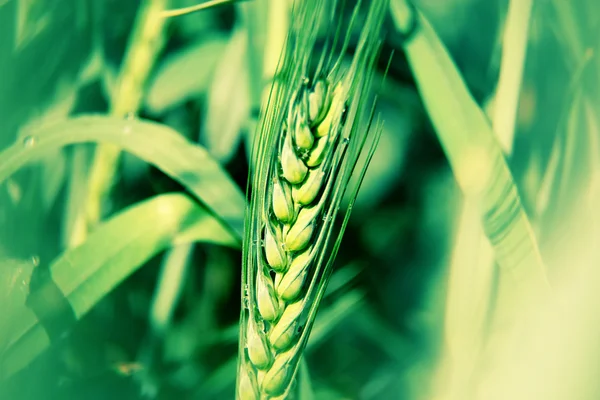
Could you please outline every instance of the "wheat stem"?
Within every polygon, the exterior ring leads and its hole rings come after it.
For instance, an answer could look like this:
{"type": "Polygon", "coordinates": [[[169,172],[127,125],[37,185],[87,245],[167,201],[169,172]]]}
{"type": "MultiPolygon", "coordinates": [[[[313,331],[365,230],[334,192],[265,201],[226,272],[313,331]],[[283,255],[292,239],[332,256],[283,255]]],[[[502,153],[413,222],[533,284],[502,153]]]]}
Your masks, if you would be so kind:
{"type": "MultiPolygon", "coordinates": [[[[120,74],[118,87],[111,97],[111,114],[120,117],[133,117],[140,105],[145,84],[155,60],[163,44],[163,35],[166,20],[160,15],[168,4],[170,0],[148,0],[141,6],[126,56],[120,74]]],[[[110,189],[120,156],[120,149],[112,145],[100,145],[96,150],[93,162],[90,170],[88,192],[85,207],[85,218],[89,228],[100,220],[102,200],[110,189]]],[[[83,237],[77,241],[83,241],[83,237]]]]}

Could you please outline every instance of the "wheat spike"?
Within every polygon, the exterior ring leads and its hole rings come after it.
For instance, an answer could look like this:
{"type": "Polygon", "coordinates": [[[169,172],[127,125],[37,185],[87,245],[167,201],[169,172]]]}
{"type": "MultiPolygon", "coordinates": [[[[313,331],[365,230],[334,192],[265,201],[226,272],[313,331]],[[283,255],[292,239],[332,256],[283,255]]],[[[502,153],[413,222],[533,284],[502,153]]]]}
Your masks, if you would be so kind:
{"type": "MultiPolygon", "coordinates": [[[[275,85],[258,131],[254,152],[255,160],[251,189],[252,193],[245,234],[240,349],[237,395],[239,399],[265,399],[284,398],[288,396],[320,300],[323,294],[343,229],[335,235],[332,229],[344,192],[355,197],[357,186],[349,189],[349,181],[365,142],[369,128],[360,122],[367,109],[365,100],[371,83],[373,65],[378,49],[378,33],[387,4],[385,0],[370,1],[367,18],[351,66],[343,70],[339,58],[334,60],[331,48],[322,52],[316,69],[311,67],[316,37],[312,23],[327,17],[326,11],[336,4],[325,1],[309,0],[302,3],[296,11],[279,75],[283,81],[275,85]],[[333,235],[335,244],[333,249],[328,249],[333,235]]],[[[342,55],[350,35],[346,33],[346,41],[342,46],[342,55]]],[[[369,160],[375,145],[375,139],[369,150],[369,160]]],[[[338,37],[337,33],[332,40],[332,49],[338,37]]],[[[365,164],[359,172],[364,174],[365,164]]],[[[354,17],[359,14],[356,7],[354,17]]]]}

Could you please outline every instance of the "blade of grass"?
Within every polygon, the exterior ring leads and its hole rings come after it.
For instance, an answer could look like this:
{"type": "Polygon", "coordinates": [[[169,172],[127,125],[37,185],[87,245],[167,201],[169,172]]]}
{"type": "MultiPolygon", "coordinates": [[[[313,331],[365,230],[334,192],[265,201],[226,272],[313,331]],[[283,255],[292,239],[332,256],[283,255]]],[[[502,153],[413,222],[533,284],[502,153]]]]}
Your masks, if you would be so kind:
{"type": "MultiPolygon", "coordinates": [[[[120,213],[98,227],[83,244],[62,254],[50,266],[52,279],[65,295],[78,319],[84,315],[101,299],[154,255],[172,245],[181,245],[192,242],[204,242],[235,247],[239,246],[238,240],[227,231],[224,226],[207,211],[184,194],[164,194],[140,203],[120,213]]],[[[6,378],[26,366],[50,344],[48,336],[40,325],[32,311],[23,304],[15,304],[16,312],[10,314],[20,316],[12,321],[9,346],[0,359],[0,378],[6,378]]]]}
{"type": "Polygon", "coordinates": [[[513,146],[516,127],[516,118],[520,93],[528,41],[529,23],[533,6],[533,0],[513,0],[509,2],[508,14],[504,29],[499,80],[496,88],[492,120],[492,127],[501,146],[507,155],[511,155],[513,146]]]}
{"type": "Polygon", "coordinates": [[[73,149],[70,160],[68,182],[68,195],[64,205],[62,239],[62,243],[65,248],[73,247],[78,244],[75,238],[83,238],[87,233],[84,218],[77,218],[81,215],[78,211],[85,198],[87,180],[87,176],[88,157],[92,154],[90,150],[84,146],[80,146],[73,149]]]}
{"type": "Polygon", "coordinates": [[[154,292],[149,315],[150,329],[147,333],[137,357],[140,364],[149,366],[137,375],[143,392],[154,398],[159,389],[158,385],[151,372],[152,368],[157,362],[157,357],[160,353],[159,343],[163,343],[165,334],[172,323],[173,314],[179,302],[185,279],[188,274],[189,263],[194,247],[194,243],[183,243],[168,249],[162,260],[160,273],[157,286],[154,292]]]}
{"type": "Polygon", "coordinates": [[[127,121],[119,118],[100,116],[82,116],[30,131],[22,143],[17,143],[0,153],[0,183],[20,168],[50,151],[70,144],[94,142],[109,143],[126,151],[155,166],[181,183],[220,218],[224,221],[234,234],[241,238],[242,234],[245,203],[245,197],[228,175],[210,156],[203,148],[190,142],[177,132],[163,125],[139,120],[127,121]]]}
{"type": "Polygon", "coordinates": [[[215,67],[225,48],[227,41],[225,35],[218,34],[210,37],[201,39],[196,43],[188,46],[183,50],[169,57],[159,68],[150,84],[146,98],[146,104],[153,113],[161,113],[172,107],[177,105],[206,91],[209,86],[215,67]]]}
{"type": "Polygon", "coordinates": [[[152,303],[150,314],[150,320],[152,328],[156,335],[162,336],[171,321],[173,313],[181,292],[189,261],[191,255],[194,247],[192,243],[185,243],[172,248],[168,251],[163,260],[157,286],[152,303]]]}
{"type": "MultiPolygon", "coordinates": [[[[498,265],[500,288],[495,297],[494,319],[496,326],[503,323],[505,328],[494,341],[494,351],[507,351],[507,346],[515,346],[518,342],[518,332],[526,321],[520,308],[529,309],[545,301],[551,292],[546,272],[531,225],[521,203],[517,188],[506,161],[501,147],[486,117],[469,92],[450,56],[426,18],[418,12],[414,16],[404,0],[393,0],[392,11],[398,30],[405,30],[413,17],[418,19],[418,29],[416,35],[404,46],[407,57],[426,108],[455,176],[473,213],[481,220],[484,232],[492,246],[494,257],[498,265]]],[[[475,284],[482,285],[477,290],[484,299],[491,291],[492,274],[483,273],[475,284]]],[[[473,310],[475,327],[480,333],[484,333],[488,309],[485,305],[483,310],[473,310]]],[[[478,358],[477,350],[462,359],[466,365],[458,366],[460,372],[469,375],[478,358]]],[[[467,382],[458,382],[457,394],[447,393],[464,399],[461,385],[471,383],[467,382]]],[[[457,340],[454,346],[464,347],[462,340],[457,340]]],[[[481,339],[474,347],[481,347],[481,339]]]]}
{"type": "Polygon", "coordinates": [[[311,382],[310,374],[308,365],[306,359],[303,359],[301,362],[300,369],[298,385],[298,396],[299,400],[314,400],[314,394],[311,382]]]}
{"type": "Polygon", "coordinates": [[[222,163],[228,162],[237,150],[243,126],[247,121],[250,114],[249,84],[249,78],[247,66],[245,60],[248,49],[248,39],[246,29],[235,29],[223,51],[222,56],[217,62],[214,75],[207,93],[206,117],[202,121],[200,141],[214,157],[222,163]]]}
{"type": "MultiPolygon", "coordinates": [[[[470,94],[448,53],[425,17],[417,11],[419,26],[416,36],[405,45],[405,50],[424,103],[447,157],[456,179],[466,198],[475,200],[485,231],[493,246],[498,264],[511,275],[516,287],[524,293],[536,288],[536,294],[547,292],[549,287],[546,273],[530,223],[523,208],[513,179],[499,144],[484,114],[470,94]]],[[[392,10],[399,29],[406,28],[411,17],[411,10],[403,0],[394,0],[392,10]]]]}
{"type": "Polygon", "coordinates": [[[271,0],[255,0],[251,2],[239,4],[243,21],[249,40],[248,44],[247,57],[250,97],[250,106],[251,114],[248,121],[247,154],[249,159],[253,160],[250,153],[253,146],[253,139],[262,105],[266,105],[269,97],[271,86],[285,43],[290,22],[291,9],[287,1],[271,0]]]}
{"type": "MultiPolygon", "coordinates": [[[[498,279],[492,248],[483,231],[477,211],[476,205],[467,199],[463,204],[459,220],[455,246],[449,269],[449,280],[447,290],[446,315],[446,358],[441,365],[442,375],[447,371],[452,371],[448,388],[440,389],[450,398],[463,398],[468,391],[479,358],[486,339],[486,328],[493,312],[495,279],[498,279]]],[[[516,124],[515,124],[528,40],[529,24],[533,0],[513,1],[509,3],[507,18],[504,28],[499,78],[494,99],[492,122],[494,132],[500,145],[508,157],[512,152],[516,124]]]]}
{"type": "Polygon", "coordinates": [[[221,5],[232,4],[236,2],[241,2],[247,0],[209,0],[196,5],[178,9],[166,10],[161,13],[162,18],[167,18],[184,15],[203,10],[213,7],[221,5]]]}
{"type": "MultiPolygon", "coordinates": [[[[564,154],[568,146],[565,142],[574,138],[568,138],[568,123],[570,114],[577,110],[577,104],[581,103],[583,107],[588,108],[591,106],[590,100],[585,98],[582,89],[585,76],[584,71],[591,66],[593,53],[586,53],[577,67],[574,71],[569,84],[557,124],[557,131],[551,154],[537,192],[536,201],[536,212],[538,216],[548,215],[546,213],[551,202],[553,194],[560,196],[560,201],[567,193],[556,189],[556,186],[560,185],[560,175],[565,172],[560,170],[565,156],[564,154]]],[[[591,146],[597,149],[597,146],[591,146]]]]}

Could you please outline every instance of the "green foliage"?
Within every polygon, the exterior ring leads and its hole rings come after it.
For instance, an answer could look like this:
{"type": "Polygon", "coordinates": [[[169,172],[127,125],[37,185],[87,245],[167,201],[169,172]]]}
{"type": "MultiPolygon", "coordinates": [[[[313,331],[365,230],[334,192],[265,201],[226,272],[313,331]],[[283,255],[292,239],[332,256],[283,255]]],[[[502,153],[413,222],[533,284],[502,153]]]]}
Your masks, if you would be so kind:
{"type": "MultiPolygon", "coordinates": [[[[49,267],[51,278],[68,300],[77,319],[81,318],[102,298],[123,280],[153,256],[168,246],[196,241],[237,247],[239,242],[223,226],[204,209],[182,194],[165,194],[140,203],[112,218],[93,232],[82,245],[63,253],[49,267]]],[[[21,301],[11,301],[8,305],[8,315],[14,317],[5,327],[8,337],[9,348],[4,352],[0,369],[3,377],[9,376],[27,364],[49,344],[47,337],[36,319],[25,306],[22,296],[17,288],[12,287],[8,294],[19,296],[21,301]]]]}
{"type": "Polygon", "coordinates": [[[192,144],[170,128],[149,122],[137,120],[97,116],[95,117],[81,117],[27,131],[22,140],[0,153],[0,159],[4,160],[0,169],[0,181],[4,180],[24,165],[33,161],[53,150],[70,144],[92,142],[113,144],[152,164],[184,185],[228,224],[235,233],[240,236],[243,217],[244,197],[240,190],[203,148],[192,144]]]}
{"type": "MultiPolygon", "coordinates": [[[[0,0],[0,399],[92,398],[225,399],[234,398],[241,294],[241,248],[250,150],[260,99],[266,104],[281,50],[288,29],[291,2],[275,0],[233,2],[182,16],[156,20],[166,1],[0,0]],[[105,164],[93,158],[99,144],[124,155],[105,164]],[[93,168],[103,172],[103,191],[89,192],[93,168]],[[99,223],[87,221],[86,208],[98,210],[99,223]],[[150,9],[153,23],[143,29],[150,9]]],[[[414,38],[404,44],[395,29],[406,29],[413,15],[405,0],[393,0],[390,12],[396,24],[382,24],[382,49],[372,87],[379,93],[376,113],[384,123],[381,139],[355,204],[345,230],[329,284],[322,298],[299,373],[300,399],[363,399],[528,400],[597,399],[598,347],[598,204],[600,161],[598,6],[596,0],[506,1],[451,0],[440,2],[414,0],[420,19],[414,38]]],[[[348,45],[354,55],[368,0],[364,1],[348,45]]],[[[354,2],[334,13],[348,27],[354,2]]],[[[172,9],[196,6],[195,0],[169,0],[172,9]]],[[[316,23],[297,28],[312,33],[316,23]]]]}

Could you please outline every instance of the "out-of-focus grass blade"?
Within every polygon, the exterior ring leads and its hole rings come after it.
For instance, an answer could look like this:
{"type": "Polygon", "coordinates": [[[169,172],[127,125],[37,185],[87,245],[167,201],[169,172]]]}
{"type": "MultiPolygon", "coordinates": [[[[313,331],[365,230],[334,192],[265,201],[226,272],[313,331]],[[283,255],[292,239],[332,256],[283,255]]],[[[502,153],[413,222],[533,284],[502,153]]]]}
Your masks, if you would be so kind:
{"type": "Polygon", "coordinates": [[[161,335],[164,333],[172,319],[172,316],[182,291],[184,281],[192,252],[194,247],[192,243],[185,243],[174,247],[166,253],[161,266],[161,270],[157,287],[155,291],[149,317],[154,333],[161,335]]]}
{"type": "Polygon", "coordinates": [[[522,206],[515,184],[500,147],[484,114],[470,94],[449,55],[426,18],[419,13],[414,16],[404,0],[393,0],[392,13],[399,29],[406,29],[411,18],[416,17],[419,25],[416,35],[404,47],[426,108],[447,156],[457,181],[467,198],[475,200],[483,223],[484,231],[492,244],[496,260],[502,269],[512,278],[514,287],[520,294],[538,295],[549,291],[546,273],[530,223],[522,206]]]}
{"type": "MultiPolygon", "coordinates": [[[[486,331],[492,315],[495,294],[494,289],[498,276],[491,246],[482,229],[481,222],[475,205],[467,198],[462,206],[449,273],[447,292],[445,325],[446,353],[441,365],[442,375],[451,371],[449,385],[438,388],[447,399],[462,399],[467,395],[477,370],[477,364],[486,341],[486,331]]],[[[528,41],[532,0],[511,0],[502,37],[502,46],[500,72],[493,103],[492,120],[493,130],[501,147],[508,157],[512,153],[516,124],[516,119],[528,41]]]]}
{"type": "MultiPolygon", "coordinates": [[[[553,400],[567,399],[596,400],[600,393],[596,378],[600,369],[598,353],[598,339],[600,330],[598,289],[600,282],[597,265],[600,261],[597,243],[600,224],[598,209],[599,168],[597,111],[598,107],[596,77],[597,65],[589,69],[588,74],[580,74],[581,66],[592,53],[585,51],[587,44],[597,42],[595,26],[586,16],[586,6],[595,3],[586,1],[566,2],[554,1],[557,12],[558,39],[565,42],[561,59],[569,68],[573,81],[563,97],[565,105],[562,109],[553,151],[539,192],[538,207],[541,220],[542,250],[556,283],[554,301],[545,307],[551,309],[532,324],[529,332],[520,339],[526,344],[509,356],[489,381],[491,386],[481,396],[491,400],[500,399],[522,400],[536,399],[553,400]]],[[[545,115],[550,110],[541,110],[545,115]]]]}
{"type": "Polygon", "coordinates": [[[314,400],[315,397],[314,394],[311,381],[309,369],[305,358],[303,358],[301,362],[299,374],[298,389],[298,400],[314,400]]]}
{"type": "Polygon", "coordinates": [[[190,142],[177,132],[163,125],[139,120],[127,120],[118,118],[101,116],[85,116],[75,118],[29,131],[23,140],[14,144],[0,154],[0,182],[25,165],[60,147],[72,144],[91,142],[111,143],[157,167],[184,185],[221,219],[241,238],[245,201],[245,197],[228,175],[210,156],[205,149],[190,142]]]}
{"type": "Polygon", "coordinates": [[[200,11],[206,10],[210,8],[223,5],[232,4],[239,1],[246,1],[244,0],[208,0],[193,6],[182,8],[165,10],[162,14],[164,18],[168,18],[181,16],[200,11]]]}
{"type": "Polygon", "coordinates": [[[492,120],[493,129],[503,150],[510,156],[513,147],[517,113],[526,54],[528,42],[529,23],[534,0],[511,0],[509,4],[507,19],[504,28],[500,74],[494,97],[494,102],[492,120]]]}
{"type": "Polygon", "coordinates": [[[168,58],[159,68],[149,87],[146,99],[146,104],[152,112],[160,113],[206,91],[218,60],[224,52],[227,41],[225,35],[213,35],[188,46],[183,50],[168,58]]]}
{"type": "Polygon", "coordinates": [[[248,42],[247,31],[243,29],[236,29],[231,37],[216,67],[212,82],[208,92],[206,117],[202,126],[200,141],[215,158],[222,162],[227,162],[237,149],[243,127],[250,113],[250,96],[248,82],[248,69],[246,61],[248,42]]]}
{"type": "Polygon", "coordinates": [[[598,346],[598,338],[600,334],[600,312],[598,290],[600,279],[597,266],[600,261],[597,243],[599,238],[600,215],[597,211],[599,188],[598,176],[592,176],[589,181],[582,185],[572,194],[579,200],[575,209],[565,210],[564,218],[552,227],[553,244],[544,253],[548,258],[548,263],[555,275],[552,301],[540,305],[534,315],[524,314],[525,318],[532,319],[526,330],[518,337],[519,347],[510,352],[495,355],[494,367],[486,375],[478,398],[489,400],[528,400],[532,399],[559,400],[565,399],[594,400],[599,398],[600,390],[596,378],[600,369],[598,346]]]}
{"type": "MultiPolygon", "coordinates": [[[[249,39],[247,51],[248,81],[250,103],[250,111],[260,110],[267,105],[273,79],[278,66],[288,33],[291,15],[291,6],[289,2],[276,0],[255,0],[251,2],[239,3],[238,8],[243,18],[243,24],[249,39]]],[[[252,113],[248,121],[246,153],[252,163],[251,151],[253,147],[253,142],[259,115],[252,113]]]]}
{"type": "Polygon", "coordinates": [[[336,327],[353,313],[358,311],[365,302],[364,294],[357,290],[352,290],[339,298],[330,306],[322,310],[317,316],[307,344],[307,348],[319,346],[333,332],[336,327]]]}
{"type": "Polygon", "coordinates": [[[0,313],[0,355],[7,344],[11,322],[20,316],[14,312],[25,303],[28,291],[29,280],[36,264],[31,260],[25,260],[6,258],[3,256],[0,262],[0,305],[2,305],[2,313],[0,313]]]}
{"type": "Polygon", "coordinates": [[[553,0],[548,3],[554,8],[554,14],[556,19],[556,23],[559,28],[560,33],[559,38],[562,43],[564,43],[563,47],[565,51],[569,55],[568,60],[572,60],[574,66],[577,64],[585,51],[585,43],[582,25],[584,24],[578,23],[576,15],[576,8],[582,5],[581,1],[566,2],[559,0],[553,0]]]}
{"type": "MultiPolygon", "coordinates": [[[[129,208],[98,227],[83,244],[64,253],[54,261],[50,267],[52,279],[65,295],[72,307],[77,319],[81,318],[101,299],[154,255],[169,246],[198,241],[228,246],[239,247],[239,241],[216,219],[205,209],[184,194],[167,194],[158,196],[129,208]]],[[[21,302],[8,315],[19,315],[10,323],[9,347],[0,359],[0,377],[8,377],[28,364],[50,344],[48,337],[31,310],[21,302]]]]}
{"type": "Polygon", "coordinates": [[[0,86],[0,112],[2,116],[0,120],[0,149],[13,140],[18,129],[32,117],[38,115],[49,107],[61,102],[74,91],[80,73],[88,59],[92,48],[92,25],[88,19],[90,4],[74,0],[50,1],[18,1],[0,2],[1,6],[0,24],[2,27],[0,48],[6,46],[8,51],[0,50],[0,72],[4,77],[0,86]],[[4,29],[14,31],[7,33],[4,29]]]}
{"type": "Polygon", "coordinates": [[[86,192],[87,182],[88,161],[92,155],[92,149],[82,146],[77,146],[72,151],[69,164],[69,173],[67,188],[69,195],[64,203],[63,214],[62,244],[64,248],[73,247],[78,244],[74,239],[85,237],[85,233],[86,226],[78,207],[84,200],[86,192]]]}
{"type": "MultiPolygon", "coordinates": [[[[377,106],[386,122],[376,151],[370,163],[364,179],[361,185],[361,195],[357,197],[353,210],[353,215],[357,218],[372,214],[372,210],[392,189],[402,174],[409,147],[409,142],[414,124],[414,108],[404,103],[399,112],[397,104],[390,104],[380,100],[377,106]]],[[[389,95],[407,97],[397,85],[389,95]]]]}

